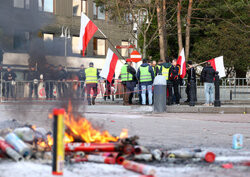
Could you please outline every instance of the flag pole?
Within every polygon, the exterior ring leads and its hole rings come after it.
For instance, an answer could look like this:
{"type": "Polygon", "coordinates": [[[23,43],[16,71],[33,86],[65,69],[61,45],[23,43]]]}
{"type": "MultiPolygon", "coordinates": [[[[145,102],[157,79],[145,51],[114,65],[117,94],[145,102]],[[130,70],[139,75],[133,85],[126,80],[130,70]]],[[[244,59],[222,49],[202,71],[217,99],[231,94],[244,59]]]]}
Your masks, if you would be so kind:
{"type": "Polygon", "coordinates": [[[98,30],[108,41],[111,45],[117,52],[122,58],[123,59],[126,61],[126,60],[117,49],[114,45],[104,33],[98,28],[98,30]]]}
{"type": "Polygon", "coordinates": [[[203,64],[207,63],[209,61],[204,61],[206,62],[202,62],[198,64],[194,64],[194,67],[196,67],[203,64]]]}

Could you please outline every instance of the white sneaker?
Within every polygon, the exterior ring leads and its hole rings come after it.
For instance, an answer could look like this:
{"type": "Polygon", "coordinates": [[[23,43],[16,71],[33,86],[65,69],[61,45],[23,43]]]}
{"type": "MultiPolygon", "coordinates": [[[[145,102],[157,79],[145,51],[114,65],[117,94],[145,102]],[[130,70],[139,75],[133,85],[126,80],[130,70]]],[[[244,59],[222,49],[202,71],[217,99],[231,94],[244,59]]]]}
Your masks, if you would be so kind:
{"type": "Polygon", "coordinates": [[[209,106],[213,106],[212,102],[211,104],[210,102],[209,106]]]}
{"type": "Polygon", "coordinates": [[[204,106],[208,106],[210,105],[206,103],[204,104],[202,105],[204,106]]]}

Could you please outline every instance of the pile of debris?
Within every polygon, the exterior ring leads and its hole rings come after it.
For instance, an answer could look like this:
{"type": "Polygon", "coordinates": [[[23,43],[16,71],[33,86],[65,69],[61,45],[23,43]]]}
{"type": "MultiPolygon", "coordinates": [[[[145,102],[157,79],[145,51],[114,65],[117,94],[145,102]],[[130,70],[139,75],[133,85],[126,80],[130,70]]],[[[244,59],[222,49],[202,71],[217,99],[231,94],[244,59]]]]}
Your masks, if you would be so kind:
{"type": "MultiPolygon", "coordinates": [[[[146,175],[150,175],[154,176],[156,172],[155,167],[149,164],[149,162],[158,161],[156,162],[167,161],[172,161],[178,159],[188,159],[195,158],[210,163],[214,162],[215,158],[215,154],[211,152],[203,151],[199,149],[188,151],[182,151],[178,150],[172,151],[165,151],[158,149],[150,150],[145,147],[138,144],[139,137],[133,135],[132,137],[120,138],[116,142],[100,143],[95,143],[73,142],[65,143],[65,162],[69,164],[85,162],[93,162],[111,164],[120,164],[126,169],[146,175]],[[139,163],[144,161],[146,164],[139,163]]],[[[13,129],[9,129],[5,132],[1,132],[2,134],[6,133],[5,138],[1,137],[0,140],[0,158],[11,158],[16,161],[35,159],[43,160],[51,164],[52,156],[51,150],[52,152],[53,141],[51,133],[42,128],[35,128],[34,126],[26,125],[13,129]]]]}

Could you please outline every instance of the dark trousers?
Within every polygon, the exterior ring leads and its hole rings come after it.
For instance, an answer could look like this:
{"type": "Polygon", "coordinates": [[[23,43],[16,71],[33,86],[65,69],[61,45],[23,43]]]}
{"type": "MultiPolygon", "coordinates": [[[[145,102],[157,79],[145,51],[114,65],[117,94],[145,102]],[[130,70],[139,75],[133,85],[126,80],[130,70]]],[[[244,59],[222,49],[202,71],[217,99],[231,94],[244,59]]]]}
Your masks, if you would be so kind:
{"type": "Polygon", "coordinates": [[[6,96],[5,94],[6,98],[9,98],[9,96],[12,98],[14,98],[14,86],[10,83],[6,83],[6,91],[5,89],[6,93],[6,96]]]}
{"type": "Polygon", "coordinates": [[[92,97],[92,102],[96,99],[97,95],[97,83],[88,83],[90,84],[86,84],[87,94],[88,105],[89,104],[91,104],[91,94],[90,96],[91,89],[92,89],[94,93],[92,97]]]}
{"type": "Polygon", "coordinates": [[[79,98],[83,98],[84,100],[85,96],[85,91],[84,82],[81,82],[79,87],[78,88],[78,95],[77,93],[78,97],[79,98]]]}
{"type": "Polygon", "coordinates": [[[105,86],[106,86],[105,96],[110,96],[111,92],[111,83],[107,81],[106,82],[105,86]]]}
{"type": "Polygon", "coordinates": [[[49,98],[54,98],[53,93],[53,89],[54,83],[52,82],[45,82],[45,88],[46,96],[47,100],[49,98]]]}
{"type": "Polygon", "coordinates": [[[33,89],[34,91],[35,97],[38,98],[38,84],[29,83],[29,98],[32,98],[33,89]]]}
{"type": "Polygon", "coordinates": [[[180,97],[179,90],[179,84],[175,82],[173,84],[175,99],[175,103],[178,104],[179,104],[180,97]]]}
{"type": "Polygon", "coordinates": [[[165,102],[169,105],[173,104],[172,101],[172,96],[173,98],[172,94],[173,96],[172,92],[173,84],[171,82],[167,81],[167,88],[166,86],[167,92],[166,91],[167,95],[167,100],[166,98],[167,102],[165,102]]]}
{"type": "Polygon", "coordinates": [[[135,82],[131,81],[127,81],[129,82],[125,82],[123,86],[124,86],[124,96],[123,98],[124,104],[132,104],[133,92],[134,92],[135,82]]]}
{"type": "MultiPolygon", "coordinates": [[[[187,96],[187,102],[191,101],[190,100],[190,83],[187,83],[186,89],[185,89],[187,96]]],[[[195,101],[197,101],[197,93],[196,82],[195,85],[195,101]]]]}
{"type": "Polygon", "coordinates": [[[58,82],[57,89],[57,91],[60,99],[61,98],[65,95],[66,88],[66,84],[63,82],[58,82]]]}

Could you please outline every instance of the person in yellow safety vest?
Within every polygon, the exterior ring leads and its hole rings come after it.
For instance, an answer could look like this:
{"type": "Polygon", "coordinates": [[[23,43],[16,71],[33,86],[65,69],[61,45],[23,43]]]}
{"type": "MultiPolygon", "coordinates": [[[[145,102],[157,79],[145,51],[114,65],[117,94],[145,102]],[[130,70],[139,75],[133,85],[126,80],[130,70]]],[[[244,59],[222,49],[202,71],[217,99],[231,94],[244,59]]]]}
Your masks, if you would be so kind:
{"type": "Polygon", "coordinates": [[[121,79],[124,89],[124,94],[123,99],[124,103],[122,104],[127,105],[132,104],[132,101],[134,89],[136,85],[136,72],[134,68],[132,66],[132,61],[131,59],[127,59],[125,64],[122,66],[121,71],[121,79]]]}
{"type": "Polygon", "coordinates": [[[93,61],[89,63],[89,68],[85,69],[85,74],[86,80],[85,80],[87,92],[87,95],[88,105],[95,105],[95,101],[97,94],[97,86],[98,82],[99,74],[98,70],[95,68],[94,67],[93,61]],[[91,96],[90,94],[92,88],[93,90],[93,95],[91,100],[91,96]]]}
{"type": "Polygon", "coordinates": [[[170,62],[171,58],[167,57],[166,60],[166,62],[162,64],[160,71],[160,74],[164,76],[165,76],[167,85],[167,104],[170,105],[172,104],[172,90],[173,84],[171,80],[169,79],[172,72],[172,66],[170,62]]]}
{"type": "Polygon", "coordinates": [[[137,73],[137,77],[139,81],[141,88],[142,105],[145,105],[146,103],[146,92],[148,92],[148,99],[149,105],[152,105],[152,96],[153,98],[152,90],[152,86],[154,78],[154,72],[151,66],[147,63],[147,59],[143,59],[143,63],[138,69],[137,73]]]}
{"type": "Polygon", "coordinates": [[[155,68],[155,76],[157,75],[161,75],[160,74],[161,67],[164,62],[162,59],[160,60],[159,60],[155,68]]]}

